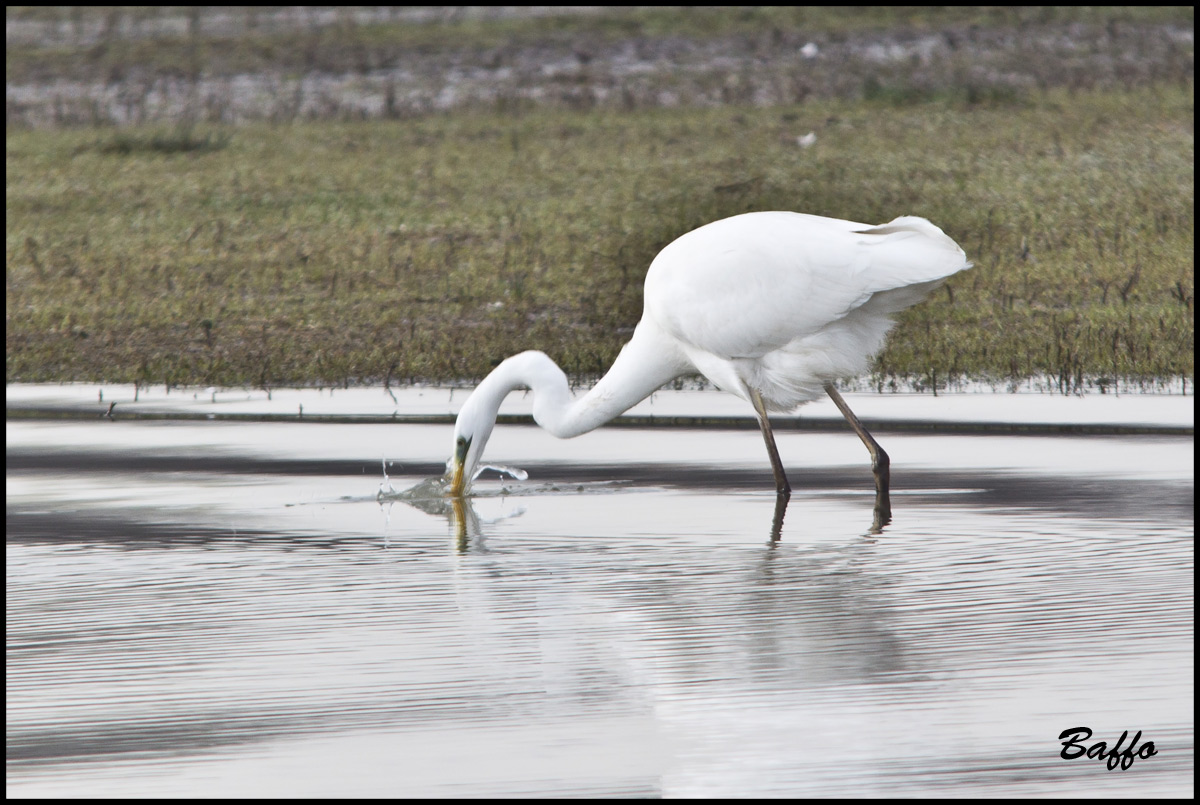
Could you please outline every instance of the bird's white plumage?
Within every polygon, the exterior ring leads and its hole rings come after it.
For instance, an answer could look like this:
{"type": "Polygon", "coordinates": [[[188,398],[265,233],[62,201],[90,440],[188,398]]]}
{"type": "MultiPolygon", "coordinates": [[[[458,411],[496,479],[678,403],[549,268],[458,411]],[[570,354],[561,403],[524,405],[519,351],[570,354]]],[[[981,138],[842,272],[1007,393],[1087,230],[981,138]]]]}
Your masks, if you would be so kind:
{"type": "Polygon", "coordinates": [[[818,396],[825,382],[863,372],[891,325],[888,315],[916,303],[943,279],[970,265],[955,242],[923,218],[903,217],[881,226],[789,212],[748,213],[714,222],[682,236],[662,250],[650,266],[645,285],[645,317],[651,317],[667,336],[676,341],[700,371],[724,389],[744,397],[744,386],[757,389],[771,409],[786,410],[818,396]]]}
{"type": "Polygon", "coordinates": [[[582,399],[572,400],[565,376],[547,355],[532,350],[504,360],[477,388],[461,409],[455,428],[456,456],[448,465],[458,493],[481,457],[502,400],[514,388],[534,389],[534,418],[540,425],[561,438],[582,434],[617,416],[675,377],[698,371],[721,388],[749,400],[757,393],[768,410],[787,410],[818,397],[833,380],[863,373],[891,327],[891,315],[916,303],[948,277],[971,266],[959,245],[923,217],[904,216],[879,226],[792,212],[755,212],[717,221],[685,234],[664,248],[651,264],[645,280],[643,319],[607,374],[582,399]]]}

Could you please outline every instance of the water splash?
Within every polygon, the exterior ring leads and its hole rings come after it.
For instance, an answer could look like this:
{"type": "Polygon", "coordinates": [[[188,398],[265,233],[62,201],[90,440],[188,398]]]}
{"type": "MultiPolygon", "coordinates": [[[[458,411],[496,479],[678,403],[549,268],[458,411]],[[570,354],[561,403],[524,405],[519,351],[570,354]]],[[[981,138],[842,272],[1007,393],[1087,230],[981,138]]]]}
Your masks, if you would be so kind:
{"type": "Polygon", "coordinates": [[[382,498],[386,496],[396,494],[396,490],[390,481],[387,471],[387,461],[385,457],[381,457],[381,461],[383,478],[377,497],[382,498]]]}
{"type": "MultiPolygon", "coordinates": [[[[498,487],[471,488],[467,497],[477,498],[581,492],[611,491],[620,488],[628,488],[632,481],[610,481],[563,484],[551,482],[536,484],[520,483],[528,480],[528,472],[522,469],[503,465],[485,464],[478,467],[471,479],[472,483],[488,470],[510,477],[519,483],[501,482],[498,487]]],[[[450,492],[451,479],[448,474],[423,479],[405,490],[396,490],[387,473],[387,461],[385,457],[381,462],[383,478],[375,498],[381,504],[391,501],[403,501],[432,513],[439,513],[446,509],[448,499],[454,497],[450,492]]]]}
{"type": "Polygon", "coordinates": [[[522,469],[509,467],[501,465],[485,465],[480,466],[473,475],[471,480],[474,481],[486,470],[492,470],[502,474],[506,474],[519,481],[523,481],[528,479],[528,473],[522,469]]]}
{"type": "Polygon", "coordinates": [[[386,492],[381,488],[378,496],[379,500],[401,500],[408,501],[441,499],[447,497],[449,488],[449,479],[444,476],[440,476],[423,479],[413,486],[402,491],[398,491],[393,488],[386,492]]]}
{"type": "MultiPolygon", "coordinates": [[[[616,480],[593,482],[547,482],[532,484],[519,483],[527,478],[527,473],[522,473],[526,478],[514,475],[518,482],[501,483],[497,486],[473,487],[467,497],[473,498],[486,498],[516,496],[534,496],[550,494],[595,493],[612,492],[631,489],[633,482],[628,480],[616,480]]],[[[411,487],[398,491],[393,488],[379,490],[375,498],[380,502],[399,500],[424,508],[428,506],[442,507],[451,496],[449,491],[450,481],[445,475],[423,479],[411,487]]]]}

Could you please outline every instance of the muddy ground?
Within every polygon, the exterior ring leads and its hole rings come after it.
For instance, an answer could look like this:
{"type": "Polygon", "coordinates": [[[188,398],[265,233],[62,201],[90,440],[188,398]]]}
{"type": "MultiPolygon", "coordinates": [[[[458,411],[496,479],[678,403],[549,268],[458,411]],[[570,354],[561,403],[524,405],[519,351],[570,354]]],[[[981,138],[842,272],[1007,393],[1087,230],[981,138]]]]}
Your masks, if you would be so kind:
{"type": "Polygon", "coordinates": [[[221,10],[88,13],[63,11],[56,17],[7,15],[6,124],[30,127],[175,122],[237,123],[258,120],[401,118],[462,109],[519,111],[534,107],[627,109],[738,104],[761,106],[799,104],[810,98],[884,99],[902,104],[944,97],[969,104],[1010,101],[1045,88],[1147,87],[1162,81],[1191,83],[1194,71],[1194,26],[1188,21],[1142,21],[1120,13],[1086,22],[1027,17],[1014,24],[976,24],[959,17],[861,29],[823,25],[738,25],[732,33],[647,33],[613,34],[611,16],[619,11],[593,9],[359,9],[221,10]],[[521,30],[497,36],[478,35],[491,21],[511,23],[513,14],[568,20],[560,29],[546,23],[544,35],[521,30]],[[446,36],[466,21],[475,35],[446,36]]]}

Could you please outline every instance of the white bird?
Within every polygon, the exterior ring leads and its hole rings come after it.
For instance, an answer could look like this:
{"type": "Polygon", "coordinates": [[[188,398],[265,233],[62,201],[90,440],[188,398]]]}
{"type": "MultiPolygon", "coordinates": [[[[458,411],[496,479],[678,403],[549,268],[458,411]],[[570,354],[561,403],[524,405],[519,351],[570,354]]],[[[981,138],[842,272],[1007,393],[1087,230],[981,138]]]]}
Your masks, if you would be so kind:
{"type": "Polygon", "coordinates": [[[892,325],[891,315],[918,302],[950,276],[971,266],[961,248],[940,229],[921,217],[904,216],[879,226],[794,212],[773,211],[742,214],[713,222],[679,237],[657,254],[645,278],[643,317],[608,372],[580,399],[572,399],[564,372],[542,351],[526,351],[504,360],[477,387],[462,406],[454,428],[454,448],[445,474],[450,494],[458,497],[469,490],[504,397],[517,388],[532,389],[534,421],[558,438],[569,438],[591,431],[624,412],[676,377],[699,373],[719,387],[750,402],[756,412],[770,458],[779,496],[785,499],[791,492],[768,421],[768,411],[788,411],[828,393],[871,452],[877,491],[876,524],[890,520],[887,455],[861,425],[832,384],[836,379],[864,374],[892,325]]]}

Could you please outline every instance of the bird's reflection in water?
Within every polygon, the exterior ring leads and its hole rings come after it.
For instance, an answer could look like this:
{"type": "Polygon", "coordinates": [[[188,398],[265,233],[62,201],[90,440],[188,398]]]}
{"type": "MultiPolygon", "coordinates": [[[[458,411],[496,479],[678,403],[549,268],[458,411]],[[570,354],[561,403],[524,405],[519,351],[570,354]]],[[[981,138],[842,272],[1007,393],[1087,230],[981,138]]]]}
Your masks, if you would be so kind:
{"type": "Polygon", "coordinates": [[[882,533],[884,527],[888,525],[891,521],[891,515],[890,496],[885,484],[884,488],[877,486],[876,498],[873,510],[873,521],[869,533],[876,535],[882,533]]]}
{"type": "MultiPolygon", "coordinates": [[[[531,496],[549,504],[550,495],[604,495],[603,485],[518,484],[478,488],[469,496],[413,496],[403,501],[425,513],[447,520],[453,554],[475,560],[456,564],[454,589],[457,606],[469,615],[473,644],[486,646],[495,657],[534,656],[551,659],[538,665],[537,683],[550,685],[560,706],[591,706],[598,673],[628,680],[639,697],[664,695],[673,701],[716,680],[751,679],[751,690],[864,682],[905,672],[905,651],[890,625],[892,621],[872,537],[814,545],[803,539],[783,540],[783,525],[789,502],[787,496],[776,496],[772,507],[761,497],[745,527],[766,537],[757,551],[697,540],[689,550],[677,551],[677,543],[634,545],[620,540],[601,543],[605,549],[574,553],[564,539],[552,548],[580,571],[545,587],[545,552],[523,550],[500,561],[486,539],[501,521],[522,514],[523,509],[496,518],[488,505],[510,496],[531,496]],[[731,612],[749,627],[731,633],[712,625],[727,622],[731,612]]],[[[680,518],[689,501],[662,494],[653,510],[661,518],[680,518]]],[[[749,739],[748,728],[731,715],[717,715],[719,731],[749,739]]],[[[798,501],[795,527],[804,523],[805,501],[798,501]]],[[[630,512],[647,510],[628,499],[630,512]]],[[[625,689],[617,685],[611,695],[621,697],[625,689]]]]}
{"type": "MultiPolygon", "coordinates": [[[[454,563],[453,589],[457,608],[469,622],[473,645],[485,647],[500,663],[517,656],[538,658],[535,683],[555,692],[557,706],[588,706],[595,703],[597,678],[620,680],[604,694],[618,698],[664,696],[674,702],[718,681],[747,680],[752,691],[862,682],[903,671],[905,651],[893,632],[886,590],[889,573],[881,572],[873,538],[828,540],[778,539],[775,520],[786,506],[759,496],[745,524],[757,546],[699,538],[680,543],[678,530],[648,540],[609,538],[581,528],[579,541],[557,538],[548,542],[521,540],[522,550],[503,551],[509,529],[492,528],[487,490],[478,498],[447,498],[440,508],[454,537],[451,552],[472,560],[454,563]],[[735,616],[740,628],[727,629],[735,616]]],[[[693,509],[691,501],[666,494],[655,498],[664,519],[693,509]]],[[[748,731],[731,723],[719,729],[748,731]]],[[[646,511],[630,502],[629,511],[646,511]]]]}
{"type": "Polygon", "coordinates": [[[480,519],[469,498],[459,497],[449,498],[449,520],[454,538],[454,543],[457,551],[461,553],[478,552],[483,552],[487,550],[481,528],[480,519]]]}
{"type": "MultiPolygon", "coordinates": [[[[877,491],[876,500],[873,509],[873,517],[871,525],[865,534],[870,535],[880,535],[891,520],[891,512],[889,498],[886,491],[877,491]]],[[[774,509],[769,541],[773,544],[781,541],[784,520],[790,501],[790,495],[777,495],[774,509]]]]}
{"type": "MultiPolygon", "coordinates": [[[[460,552],[487,552],[483,522],[473,504],[475,497],[516,496],[535,496],[541,494],[583,493],[589,491],[612,491],[624,483],[574,484],[567,488],[554,484],[507,486],[489,493],[462,495],[446,494],[448,480],[444,477],[427,478],[404,492],[381,491],[378,498],[381,505],[392,505],[397,499],[427,514],[446,518],[453,536],[456,549],[460,552]]],[[[767,543],[773,545],[782,540],[784,522],[791,495],[776,495],[767,543]]],[[[886,490],[877,490],[872,522],[867,535],[878,535],[890,521],[891,513],[886,490]]],[[[508,514],[487,522],[493,523],[523,515],[526,509],[520,508],[508,514]]]]}
{"type": "MultiPolygon", "coordinates": [[[[446,518],[451,527],[456,549],[461,553],[486,551],[480,518],[468,496],[449,495],[445,493],[445,477],[427,478],[404,492],[381,491],[378,497],[381,506],[390,506],[399,500],[429,515],[446,518]]],[[[519,516],[524,510],[520,510],[511,516],[519,516]]]]}

